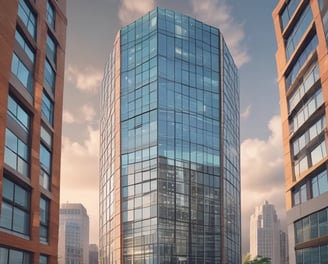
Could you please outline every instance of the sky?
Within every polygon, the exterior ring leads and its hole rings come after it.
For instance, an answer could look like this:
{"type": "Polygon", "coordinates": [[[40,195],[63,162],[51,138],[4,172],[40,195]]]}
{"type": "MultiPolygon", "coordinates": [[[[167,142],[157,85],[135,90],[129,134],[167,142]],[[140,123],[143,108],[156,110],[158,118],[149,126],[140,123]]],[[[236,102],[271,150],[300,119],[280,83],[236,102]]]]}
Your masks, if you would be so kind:
{"type": "Polygon", "coordinates": [[[275,206],[284,230],[286,217],[285,208],[281,126],[279,114],[279,97],[276,76],[275,54],[276,50],[275,34],[271,15],[277,1],[250,0],[246,1],[234,0],[80,0],[67,0],[67,31],[62,146],[61,171],[61,203],[81,203],[86,207],[90,220],[90,243],[98,243],[98,202],[99,194],[98,189],[99,175],[98,171],[99,141],[99,93],[105,64],[112,47],[115,36],[120,28],[157,6],[171,9],[196,18],[220,29],[239,69],[241,99],[240,100],[241,118],[240,122],[241,138],[242,240],[242,250],[243,254],[249,251],[249,217],[265,199],[275,206]]]}

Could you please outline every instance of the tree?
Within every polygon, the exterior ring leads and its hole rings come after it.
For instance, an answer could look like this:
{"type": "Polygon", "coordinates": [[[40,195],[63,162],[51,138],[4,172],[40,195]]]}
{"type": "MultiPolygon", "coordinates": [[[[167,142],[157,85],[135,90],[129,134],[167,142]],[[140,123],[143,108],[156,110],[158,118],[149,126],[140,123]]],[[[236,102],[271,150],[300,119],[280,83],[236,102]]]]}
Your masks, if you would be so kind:
{"type": "Polygon", "coordinates": [[[243,264],[271,264],[271,259],[267,257],[257,256],[255,259],[251,260],[251,256],[249,253],[247,254],[243,257],[243,264]]]}

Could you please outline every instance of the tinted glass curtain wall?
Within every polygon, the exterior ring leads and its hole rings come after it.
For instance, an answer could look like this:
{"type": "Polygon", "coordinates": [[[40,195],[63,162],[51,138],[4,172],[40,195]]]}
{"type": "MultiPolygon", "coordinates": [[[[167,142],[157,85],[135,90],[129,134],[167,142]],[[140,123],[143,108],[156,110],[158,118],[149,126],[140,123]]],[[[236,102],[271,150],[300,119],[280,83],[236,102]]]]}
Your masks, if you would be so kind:
{"type": "Polygon", "coordinates": [[[164,9],[158,8],[120,30],[114,45],[114,49],[106,66],[101,97],[101,105],[100,216],[100,262],[105,263],[120,259],[122,263],[241,263],[240,210],[239,123],[239,90],[237,69],[221,34],[218,29],[186,16],[164,9]]]}

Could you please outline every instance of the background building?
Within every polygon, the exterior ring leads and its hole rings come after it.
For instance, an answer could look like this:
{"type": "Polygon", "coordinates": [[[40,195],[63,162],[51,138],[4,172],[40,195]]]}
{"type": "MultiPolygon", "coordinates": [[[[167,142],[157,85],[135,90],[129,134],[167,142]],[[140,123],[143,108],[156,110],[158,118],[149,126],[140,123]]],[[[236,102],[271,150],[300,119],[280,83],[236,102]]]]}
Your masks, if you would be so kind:
{"type": "Polygon", "coordinates": [[[280,258],[280,222],[277,216],[276,211],[274,205],[270,204],[266,201],[261,205],[256,207],[255,213],[251,215],[250,222],[250,253],[253,259],[257,256],[268,257],[271,259],[272,264],[279,264],[283,263],[280,258]]]}
{"type": "Polygon", "coordinates": [[[293,0],[288,1],[280,0],[273,12],[273,17],[278,49],[276,55],[283,134],[285,169],[287,217],[288,224],[289,252],[290,263],[319,263],[327,263],[328,259],[328,215],[327,144],[328,70],[328,51],[327,47],[328,31],[328,1],[322,0],[299,1],[293,0]]]}
{"type": "Polygon", "coordinates": [[[89,218],[85,209],[82,204],[68,203],[61,205],[60,212],[59,239],[58,246],[58,264],[76,263],[85,264],[89,263],[89,218]]]}
{"type": "Polygon", "coordinates": [[[280,256],[281,264],[289,264],[289,260],[288,243],[288,237],[287,233],[281,230],[280,231],[280,256]]]}
{"type": "Polygon", "coordinates": [[[98,246],[95,244],[89,244],[89,264],[98,264],[98,246]]]}
{"type": "Polygon", "coordinates": [[[115,261],[122,263],[241,263],[239,136],[239,90],[237,69],[221,34],[218,29],[186,16],[161,8],[157,8],[119,31],[115,42],[113,51],[106,66],[101,95],[101,120],[100,197],[100,263],[111,263],[115,261]]]}
{"type": "Polygon", "coordinates": [[[66,0],[57,1],[51,0],[43,1],[21,0],[0,0],[0,132],[0,253],[1,263],[57,263],[58,224],[61,145],[62,113],[66,30],[66,0]]]}

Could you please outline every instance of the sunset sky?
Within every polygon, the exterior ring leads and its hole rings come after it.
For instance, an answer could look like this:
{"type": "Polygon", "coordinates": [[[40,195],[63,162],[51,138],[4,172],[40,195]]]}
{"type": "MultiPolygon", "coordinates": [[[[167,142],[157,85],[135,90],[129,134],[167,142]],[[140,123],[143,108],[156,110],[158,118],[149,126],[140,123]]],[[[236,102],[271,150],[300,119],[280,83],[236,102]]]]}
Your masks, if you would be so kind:
{"type": "Polygon", "coordinates": [[[281,130],[279,115],[279,100],[276,76],[275,56],[276,46],[271,14],[278,0],[269,1],[257,0],[242,1],[237,0],[109,0],[67,0],[67,16],[68,20],[67,35],[64,101],[61,176],[61,202],[82,203],[87,209],[90,219],[90,242],[98,244],[98,195],[99,115],[99,92],[105,63],[112,48],[113,40],[120,27],[127,24],[157,6],[174,10],[193,17],[219,28],[223,34],[239,69],[241,98],[240,106],[241,110],[241,168],[242,190],[242,220],[243,254],[249,250],[249,218],[256,206],[266,200],[275,205],[284,229],[285,209],[281,130]]]}

